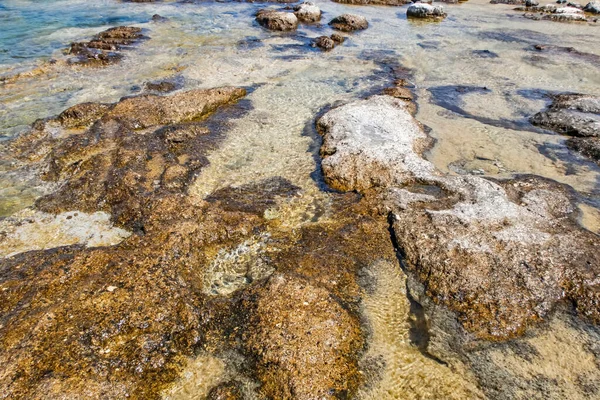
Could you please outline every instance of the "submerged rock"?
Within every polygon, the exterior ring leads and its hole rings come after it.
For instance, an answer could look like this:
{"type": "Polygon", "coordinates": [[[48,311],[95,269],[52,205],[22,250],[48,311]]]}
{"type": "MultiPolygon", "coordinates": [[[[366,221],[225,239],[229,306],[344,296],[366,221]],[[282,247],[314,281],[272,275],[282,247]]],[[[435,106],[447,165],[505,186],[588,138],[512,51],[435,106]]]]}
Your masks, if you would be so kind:
{"type": "Polygon", "coordinates": [[[343,14],[331,20],[329,24],[332,28],[340,31],[349,32],[359,30],[363,30],[368,28],[368,22],[366,18],[358,15],[350,14],[343,14]]]}
{"type": "Polygon", "coordinates": [[[160,81],[158,82],[149,82],[145,83],[144,87],[145,91],[152,92],[162,93],[166,93],[171,92],[177,89],[177,85],[174,82],[170,81],[160,81]]]}
{"type": "Polygon", "coordinates": [[[295,12],[294,13],[299,21],[306,22],[318,22],[321,18],[322,13],[319,7],[315,4],[311,2],[304,2],[294,8],[295,12]]]}
{"type": "Polygon", "coordinates": [[[50,210],[57,214],[64,210],[71,226],[77,223],[77,210],[87,209],[96,216],[103,210],[109,214],[112,224],[131,231],[112,244],[108,236],[93,239],[105,247],[86,247],[62,243],[63,247],[20,253],[0,263],[0,362],[3,366],[0,382],[1,392],[11,398],[37,398],[58,395],[68,398],[154,398],[164,385],[175,378],[182,361],[202,339],[201,312],[204,300],[199,284],[187,278],[200,272],[203,256],[198,250],[216,240],[242,238],[261,224],[251,215],[217,210],[189,201],[184,194],[189,177],[204,165],[203,154],[210,148],[204,137],[208,132],[189,120],[205,117],[221,106],[237,100],[245,94],[244,89],[222,88],[211,90],[198,90],[167,98],[152,96],[126,99],[117,104],[96,106],[88,104],[73,107],[56,118],[37,123],[32,131],[13,144],[11,155],[39,163],[48,173],[46,178],[62,183],[57,191],[38,200],[36,208],[50,210]],[[135,121],[154,128],[144,131],[134,130],[135,121]],[[220,230],[231,223],[227,233],[220,230]]]}
{"type": "Polygon", "coordinates": [[[589,158],[595,162],[600,165],[600,137],[588,137],[586,138],[571,138],[567,140],[567,146],[572,149],[580,153],[584,156],[589,158]]]}
{"type": "Polygon", "coordinates": [[[361,270],[382,259],[391,264],[396,261],[385,219],[372,217],[372,206],[353,194],[334,194],[328,203],[328,216],[295,229],[279,228],[280,222],[267,218],[267,211],[295,197],[301,189],[277,176],[247,185],[219,189],[203,200],[189,193],[189,185],[206,163],[206,153],[216,145],[223,111],[204,121],[214,111],[241,98],[246,92],[238,87],[194,90],[169,96],[148,95],[126,98],[115,104],[85,104],[72,107],[58,117],[41,120],[10,146],[11,156],[38,166],[45,179],[58,183],[54,192],[37,200],[35,209],[59,214],[58,223],[82,209],[101,214],[104,228],[86,242],[47,243],[51,249],[30,251],[36,247],[21,240],[19,253],[0,263],[0,364],[0,391],[11,398],[37,398],[56,393],[67,398],[158,398],[160,393],[181,393],[178,387],[170,391],[173,380],[195,388],[193,377],[179,375],[199,349],[208,354],[196,364],[210,369],[210,386],[200,383],[201,393],[212,398],[236,398],[236,388],[221,383],[230,381],[225,363],[214,357],[224,351],[239,354],[232,368],[243,368],[244,378],[268,397],[302,399],[352,397],[363,380],[357,365],[366,340],[360,321],[361,270]],[[106,233],[116,233],[115,242],[106,233]]]}
{"type": "Polygon", "coordinates": [[[436,6],[424,3],[419,2],[413,4],[408,7],[407,12],[407,17],[411,18],[415,18],[431,20],[440,20],[444,19],[447,15],[444,11],[442,6],[436,6]]]}
{"type": "Polygon", "coordinates": [[[268,29],[276,31],[291,31],[296,29],[298,25],[298,18],[293,13],[268,9],[264,9],[257,12],[256,20],[259,24],[268,29]]]}
{"type": "Polygon", "coordinates": [[[577,304],[580,314],[595,322],[600,322],[600,313],[595,305],[598,288],[592,277],[600,267],[600,257],[594,249],[600,247],[600,238],[576,224],[577,211],[570,199],[569,191],[560,185],[537,177],[526,177],[498,182],[471,176],[460,177],[444,175],[421,156],[431,142],[402,102],[388,96],[375,96],[331,110],[318,121],[318,128],[323,135],[322,164],[326,181],[338,190],[358,190],[366,194],[374,189],[381,193],[394,216],[393,227],[395,237],[408,269],[424,286],[427,294],[456,313],[466,329],[483,338],[502,339],[522,334],[529,324],[546,318],[557,302],[566,297],[577,304]]]}

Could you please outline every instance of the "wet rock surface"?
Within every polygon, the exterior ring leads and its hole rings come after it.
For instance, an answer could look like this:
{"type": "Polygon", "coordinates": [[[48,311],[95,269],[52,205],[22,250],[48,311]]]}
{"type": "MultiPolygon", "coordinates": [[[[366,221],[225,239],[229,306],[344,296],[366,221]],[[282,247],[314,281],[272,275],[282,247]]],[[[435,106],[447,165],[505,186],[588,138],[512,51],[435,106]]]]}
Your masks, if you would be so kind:
{"type": "Polygon", "coordinates": [[[596,1],[594,1],[589,3],[582,9],[585,11],[594,14],[600,14],[600,2],[596,1]]]}
{"type": "MultiPolygon", "coordinates": [[[[98,398],[157,398],[168,390],[197,351],[219,354],[230,350],[243,355],[245,366],[234,365],[262,396],[278,398],[342,398],[354,395],[363,381],[357,365],[366,342],[359,307],[362,294],[361,271],[378,260],[396,263],[385,219],[373,214],[372,206],[353,194],[333,195],[329,217],[296,230],[282,229],[279,222],[265,216],[283,200],[296,197],[300,189],[284,179],[274,177],[255,184],[218,190],[204,200],[189,195],[186,189],[206,162],[205,154],[218,143],[221,112],[246,94],[240,87],[186,91],[168,96],[147,95],[125,98],[114,104],[83,103],[67,110],[57,117],[38,121],[31,130],[10,144],[11,155],[42,170],[44,179],[60,183],[55,192],[38,200],[34,209],[52,213],[103,212],[113,225],[128,232],[117,244],[69,244],[44,250],[26,251],[4,259],[0,267],[0,360],[3,366],[0,387],[9,398],[23,399],[52,396],[98,398]],[[211,292],[205,284],[225,277],[217,265],[241,265],[245,263],[260,271],[243,273],[232,290],[211,292]],[[269,242],[269,246],[253,246],[256,240],[269,242]]],[[[236,388],[221,384],[217,375],[213,388],[205,388],[209,398],[240,398],[236,388]]]]}
{"type": "Polygon", "coordinates": [[[325,51],[331,50],[338,45],[345,41],[345,37],[339,34],[334,33],[330,37],[326,36],[321,36],[314,39],[313,44],[314,47],[317,47],[325,51]]]}
{"type": "Polygon", "coordinates": [[[258,12],[256,17],[256,21],[262,26],[268,29],[276,31],[291,31],[296,29],[298,25],[298,19],[294,13],[269,9],[263,9],[258,12]]]}
{"type": "Polygon", "coordinates": [[[265,285],[245,295],[252,298],[247,306],[243,300],[248,317],[245,340],[245,347],[257,360],[257,374],[260,381],[264,383],[261,391],[268,398],[310,399],[315,398],[337,398],[355,391],[359,381],[359,376],[356,359],[351,356],[364,346],[358,319],[340,305],[327,289],[316,286],[305,279],[288,274],[274,274],[265,285]],[[339,365],[339,368],[328,368],[333,364],[339,365]]]}
{"type": "Polygon", "coordinates": [[[567,145],[571,148],[596,162],[600,160],[598,150],[600,147],[600,98],[596,96],[577,94],[563,94],[554,96],[552,104],[545,110],[531,117],[531,122],[546,129],[549,129],[561,134],[573,137],[567,141],[567,145]]]}
{"type": "Polygon", "coordinates": [[[524,9],[517,9],[523,11],[532,11],[537,13],[529,12],[523,15],[526,18],[534,20],[548,20],[560,22],[588,22],[588,18],[580,7],[575,7],[570,5],[566,7],[555,7],[553,4],[540,7],[536,6],[527,7],[524,9]]]}
{"type": "Polygon", "coordinates": [[[334,29],[345,32],[350,32],[359,30],[363,30],[368,28],[368,22],[366,18],[362,16],[351,14],[344,14],[332,19],[328,24],[334,29]]]}
{"type": "Polygon", "coordinates": [[[122,59],[124,50],[140,41],[144,37],[141,33],[141,28],[133,27],[122,26],[111,28],[96,35],[92,40],[85,42],[76,42],[72,43],[69,49],[68,54],[75,56],[68,60],[72,64],[87,66],[100,66],[115,63],[122,59]]]}
{"type": "Polygon", "coordinates": [[[311,2],[304,2],[294,8],[294,13],[299,21],[311,23],[320,21],[322,13],[319,7],[315,4],[311,2]]]}
{"type": "MultiPolygon", "coordinates": [[[[198,168],[203,131],[192,125],[171,127],[171,133],[154,130],[135,133],[131,120],[155,113],[157,104],[147,99],[129,99],[101,110],[108,113],[100,118],[91,129],[64,136],[46,136],[35,131],[20,138],[21,143],[14,148],[17,156],[30,157],[17,149],[38,150],[36,161],[54,167],[56,174],[48,179],[59,179],[65,184],[60,191],[38,201],[38,208],[48,209],[109,211],[113,222],[137,233],[114,247],[86,248],[76,245],[41,251],[29,251],[4,260],[0,268],[1,302],[0,339],[3,349],[0,355],[4,369],[0,382],[3,392],[11,398],[30,398],[52,396],[99,398],[153,398],[164,383],[176,377],[181,357],[191,353],[200,339],[199,318],[202,299],[193,293],[198,289],[192,282],[184,283],[201,256],[195,249],[199,244],[247,233],[251,219],[243,218],[234,223],[236,232],[219,233],[219,213],[209,216],[182,196],[185,179],[173,187],[172,182],[198,168]],[[201,234],[200,220],[211,221],[212,227],[201,234]],[[186,132],[178,142],[172,131],[186,132]],[[139,107],[123,107],[132,102],[139,107]]],[[[214,91],[188,92],[175,99],[155,98],[156,103],[169,102],[173,106],[167,119],[175,124],[186,119],[185,98],[193,102],[196,117],[205,116],[220,106],[235,101],[245,94],[244,89],[225,88],[214,91]]],[[[97,107],[76,107],[80,113],[69,112],[68,126],[88,125],[90,114],[98,112],[97,107]]]]}
{"type": "Polygon", "coordinates": [[[324,137],[322,149],[324,178],[336,189],[367,191],[374,188],[385,193],[386,203],[393,214],[394,234],[408,271],[412,272],[424,286],[427,294],[456,313],[465,328],[480,337],[495,340],[521,335],[530,324],[545,319],[557,302],[566,297],[575,303],[583,317],[599,322],[595,304],[597,287],[592,278],[600,263],[594,248],[600,245],[598,236],[579,227],[575,221],[576,213],[568,190],[555,183],[536,177],[526,177],[497,182],[477,177],[445,177],[421,156],[427,147],[427,137],[402,103],[388,96],[377,96],[354,103],[329,111],[318,123],[324,137]]]}
{"type": "Polygon", "coordinates": [[[436,21],[444,19],[447,15],[444,11],[443,7],[420,2],[409,5],[407,12],[407,17],[428,20],[436,21]]]}

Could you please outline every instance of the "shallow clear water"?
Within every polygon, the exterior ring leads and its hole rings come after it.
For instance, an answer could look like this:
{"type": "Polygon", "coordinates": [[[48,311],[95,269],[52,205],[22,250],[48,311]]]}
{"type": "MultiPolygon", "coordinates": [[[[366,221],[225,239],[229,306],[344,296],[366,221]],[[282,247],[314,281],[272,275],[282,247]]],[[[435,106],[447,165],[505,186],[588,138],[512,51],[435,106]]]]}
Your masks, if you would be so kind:
{"type": "Polygon", "coordinates": [[[0,4],[0,55],[0,66],[34,61],[40,58],[44,59],[51,57],[54,51],[65,47],[65,39],[77,40],[92,29],[109,25],[123,25],[147,22],[152,15],[147,9],[142,8],[132,9],[128,4],[110,0],[93,1],[53,0],[38,1],[34,0],[3,0],[0,4]]]}
{"type": "MultiPolygon", "coordinates": [[[[582,223],[591,230],[600,230],[600,167],[567,150],[563,137],[534,129],[526,119],[546,106],[545,92],[580,92],[600,95],[600,65],[592,56],[600,57],[600,26],[527,20],[509,6],[491,5],[484,0],[445,6],[450,16],[441,23],[417,23],[406,20],[404,7],[355,7],[317,0],[324,13],[322,26],[301,25],[296,33],[272,33],[255,24],[253,14],[265,5],[238,3],[155,3],[137,4],[106,0],[92,2],[79,0],[29,1],[6,0],[0,3],[0,77],[39,68],[39,74],[0,84],[0,142],[19,133],[35,120],[57,114],[69,106],[86,101],[115,102],[122,96],[141,93],[144,82],[173,78],[184,89],[234,85],[251,89],[247,99],[251,106],[245,114],[230,121],[226,139],[208,157],[210,165],[202,171],[190,191],[200,199],[228,185],[241,185],[272,176],[282,176],[303,189],[302,195],[284,203],[277,211],[290,229],[325,216],[330,196],[321,190],[316,159],[318,147],[314,123],[320,112],[335,104],[363,97],[391,84],[393,69],[408,68],[419,106],[418,118],[438,141],[427,157],[440,169],[449,173],[474,173],[501,177],[524,173],[539,174],[570,185],[582,194],[582,223]],[[45,64],[46,59],[64,57],[61,51],[73,40],[84,40],[109,27],[124,24],[141,26],[149,39],[128,52],[121,63],[98,70],[45,64]],[[331,33],[325,22],[344,11],[364,15],[371,22],[368,30],[348,35],[348,41],[326,54],[310,47],[311,38],[331,33]],[[573,47],[591,57],[569,53],[537,54],[532,47],[537,44],[573,47]],[[459,96],[452,90],[456,85],[483,88],[459,96]],[[170,19],[165,23],[148,22],[154,13],[170,19]],[[460,110],[449,107],[459,99],[460,110]]],[[[402,373],[387,370],[389,381],[362,396],[375,399],[383,391],[400,397],[411,389],[416,399],[426,395],[414,388],[436,379],[474,394],[470,381],[463,383],[460,371],[449,371],[425,358],[402,337],[390,338],[386,331],[406,335],[406,329],[394,321],[407,315],[405,292],[389,289],[386,296],[378,292],[365,301],[365,312],[375,325],[373,352],[387,353],[389,365],[409,365],[402,373]]],[[[10,173],[12,166],[0,164],[0,215],[10,215],[30,205],[43,190],[30,181],[10,173]]],[[[382,280],[404,285],[402,276],[381,266],[382,280]]],[[[204,375],[192,364],[186,387],[205,387],[193,377],[204,375]]],[[[220,360],[195,360],[220,374],[224,368],[220,360]]],[[[509,370],[518,363],[504,354],[495,363],[509,370]]],[[[439,394],[448,388],[434,386],[439,394]]]]}

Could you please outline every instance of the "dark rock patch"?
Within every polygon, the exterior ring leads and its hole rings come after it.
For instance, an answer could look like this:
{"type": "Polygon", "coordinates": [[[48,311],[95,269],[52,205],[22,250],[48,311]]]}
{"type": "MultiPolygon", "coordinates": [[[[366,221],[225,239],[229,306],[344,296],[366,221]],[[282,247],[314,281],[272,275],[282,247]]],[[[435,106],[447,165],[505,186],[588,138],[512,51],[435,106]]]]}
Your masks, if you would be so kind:
{"type": "Polygon", "coordinates": [[[475,56],[481,58],[497,58],[499,57],[498,54],[489,50],[473,50],[471,53],[475,56]]]}
{"type": "Polygon", "coordinates": [[[123,56],[122,51],[128,47],[138,42],[144,37],[141,33],[141,28],[131,27],[115,27],[102,32],[97,35],[91,40],[87,42],[76,42],[72,43],[68,52],[71,55],[76,56],[69,59],[70,64],[88,66],[100,66],[115,63],[121,60],[123,56]]]}
{"type": "Polygon", "coordinates": [[[329,25],[334,29],[339,30],[345,32],[350,32],[359,30],[363,30],[368,28],[368,22],[366,18],[358,15],[350,14],[343,14],[343,15],[336,17],[329,22],[329,25]]]}

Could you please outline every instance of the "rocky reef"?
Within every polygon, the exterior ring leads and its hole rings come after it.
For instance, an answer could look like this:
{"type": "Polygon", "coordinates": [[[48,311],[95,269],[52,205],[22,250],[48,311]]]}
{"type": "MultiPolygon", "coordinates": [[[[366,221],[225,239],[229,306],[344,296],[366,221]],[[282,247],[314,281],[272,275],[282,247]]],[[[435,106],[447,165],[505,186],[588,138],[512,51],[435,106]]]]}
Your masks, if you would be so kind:
{"type": "MultiPolygon", "coordinates": [[[[24,245],[7,249],[0,270],[0,361],[4,367],[0,379],[1,392],[14,399],[54,396],[97,398],[157,398],[177,392],[178,379],[189,360],[201,351],[214,357],[233,351],[245,360],[239,373],[258,385],[258,393],[269,398],[342,398],[355,394],[363,380],[358,364],[365,342],[360,303],[362,295],[361,273],[375,262],[396,262],[385,220],[373,215],[371,206],[353,194],[334,195],[330,217],[296,231],[281,228],[276,220],[265,218],[266,210],[277,206],[279,199],[294,197],[300,189],[277,177],[245,187],[225,188],[202,200],[186,190],[206,161],[205,154],[217,144],[226,120],[219,116],[246,94],[240,87],[178,92],[169,96],[146,95],[126,98],[114,104],[83,103],[67,109],[57,117],[37,121],[30,131],[9,144],[6,152],[42,175],[43,179],[59,183],[56,191],[36,201],[34,217],[41,212],[61,216],[56,225],[78,213],[105,213],[116,228],[124,232],[116,242],[72,242],[37,251],[24,245]],[[238,255],[241,248],[253,248],[247,261],[226,262],[228,251],[238,255]],[[268,247],[247,245],[267,240],[268,247]],[[239,269],[246,264],[254,270],[239,269]]],[[[217,379],[211,394],[216,399],[243,389],[217,379]]]]}

